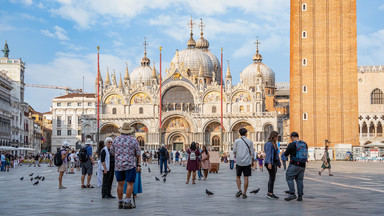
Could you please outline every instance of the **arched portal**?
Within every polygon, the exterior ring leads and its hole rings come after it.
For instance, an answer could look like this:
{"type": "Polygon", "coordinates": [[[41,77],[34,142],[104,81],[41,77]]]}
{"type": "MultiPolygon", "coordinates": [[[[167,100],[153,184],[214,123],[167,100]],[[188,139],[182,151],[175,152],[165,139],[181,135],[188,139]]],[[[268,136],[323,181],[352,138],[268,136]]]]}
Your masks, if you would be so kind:
{"type": "Polygon", "coordinates": [[[181,148],[185,150],[188,149],[189,144],[188,141],[190,139],[191,135],[191,130],[190,123],[183,117],[179,116],[175,116],[165,120],[162,126],[162,139],[164,143],[164,144],[168,145],[169,149],[174,150],[175,150],[175,148],[179,149],[181,148]]]}
{"type": "Polygon", "coordinates": [[[211,122],[205,127],[204,136],[204,141],[203,145],[205,145],[209,148],[215,149],[219,151],[220,149],[221,140],[220,137],[220,128],[221,126],[219,122],[211,122]]]}
{"type": "Polygon", "coordinates": [[[142,150],[146,150],[148,149],[146,145],[145,147],[145,143],[147,142],[147,138],[148,128],[142,123],[135,123],[130,126],[135,129],[135,136],[138,141],[139,141],[140,147],[142,150]]]}

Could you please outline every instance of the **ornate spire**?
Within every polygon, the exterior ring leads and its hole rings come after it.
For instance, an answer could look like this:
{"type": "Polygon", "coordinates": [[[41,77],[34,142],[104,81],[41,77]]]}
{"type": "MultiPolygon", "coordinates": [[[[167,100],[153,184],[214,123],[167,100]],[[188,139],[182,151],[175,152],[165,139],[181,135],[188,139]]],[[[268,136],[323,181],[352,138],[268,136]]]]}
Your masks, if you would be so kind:
{"type": "Polygon", "coordinates": [[[112,80],[112,84],[116,86],[117,86],[116,76],[115,71],[114,69],[113,71],[112,80]]]}
{"type": "Polygon", "coordinates": [[[5,42],[4,49],[1,51],[4,53],[4,57],[7,58],[9,57],[9,53],[10,51],[6,40],[5,42]]]}
{"type": "Polygon", "coordinates": [[[229,60],[227,60],[227,65],[228,63],[227,70],[226,78],[232,78],[230,71],[229,60]]]}
{"type": "Polygon", "coordinates": [[[144,56],[141,61],[141,65],[144,66],[148,66],[150,65],[150,61],[148,57],[147,56],[147,50],[146,52],[148,44],[146,41],[146,37],[144,37],[144,44],[143,42],[144,48],[144,56]]]}
{"type": "Polygon", "coordinates": [[[157,77],[155,66],[155,62],[153,62],[153,70],[151,78],[154,79],[158,78],[157,77]]]}
{"type": "Polygon", "coordinates": [[[126,61],[126,70],[124,78],[124,80],[130,80],[129,75],[128,68],[128,64],[126,61]]]}
{"type": "Polygon", "coordinates": [[[201,31],[200,35],[201,33],[201,37],[203,37],[203,33],[204,35],[203,30],[205,28],[205,24],[203,23],[202,18],[200,18],[200,22],[199,26],[200,26],[201,31]]]}
{"type": "Polygon", "coordinates": [[[261,45],[261,43],[258,39],[258,36],[257,39],[255,43],[254,43],[256,46],[256,53],[253,57],[253,61],[256,62],[262,62],[262,56],[263,55],[259,54],[259,45],[261,45]]]}
{"type": "Polygon", "coordinates": [[[188,25],[191,31],[190,36],[190,38],[187,44],[188,48],[194,48],[196,45],[196,43],[194,39],[193,38],[193,27],[195,26],[195,22],[193,20],[191,15],[191,19],[188,23],[188,25]]]}
{"type": "Polygon", "coordinates": [[[202,20],[202,18],[200,18],[200,24],[199,24],[201,31],[201,37],[197,40],[196,44],[196,48],[203,49],[208,49],[209,47],[209,43],[203,36],[204,32],[203,34],[203,30],[205,26],[205,25],[202,20]]]}
{"type": "Polygon", "coordinates": [[[110,77],[108,67],[107,68],[107,72],[106,77],[105,86],[109,86],[111,84],[110,79],[110,77]]]}
{"type": "Polygon", "coordinates": [[[120,78],[118,88],[122,90],[123,89],[122,76],[120,72],[120,78]]]}

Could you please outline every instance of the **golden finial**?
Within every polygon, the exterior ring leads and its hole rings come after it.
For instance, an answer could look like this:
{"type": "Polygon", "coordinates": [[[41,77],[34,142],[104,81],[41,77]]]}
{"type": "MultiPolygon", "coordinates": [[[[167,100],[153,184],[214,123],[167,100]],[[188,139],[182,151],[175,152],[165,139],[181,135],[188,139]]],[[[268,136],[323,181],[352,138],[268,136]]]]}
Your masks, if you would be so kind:
{"type": "Polygon", "coordinates": [[[202,18],[200,18],[200,25],[199,25],[201,29],[201,36],[203,36],[204,32],[203,34],[203,30],[205,26],[205,24],[203,22],[202,18]]]}
{"type": "Polygon", "coordinates": [[[160,53],[162,50],[162,46],[159,47],[160,53]]]}
{"type": "Polygon", "coordinates": [[[100,48],[98,45],[97,48],[98,53],[100,48]]]}

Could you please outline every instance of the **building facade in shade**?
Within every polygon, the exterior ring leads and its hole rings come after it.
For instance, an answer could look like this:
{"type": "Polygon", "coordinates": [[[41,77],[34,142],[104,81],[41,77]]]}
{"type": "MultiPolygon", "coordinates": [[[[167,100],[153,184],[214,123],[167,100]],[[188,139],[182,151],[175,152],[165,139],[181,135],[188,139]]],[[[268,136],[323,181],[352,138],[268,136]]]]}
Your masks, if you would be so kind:
{"type": "Polygon", "coordinates": [[[11,137],[10,146],[17,147],[23,147],[28,144],[29,136],[28,138],[29,122],[29,113],[28,104],[24,100],[24,90],[25,86],[24,82],[25,66],[24,62],[20,59],[10,59],[9,56],[10,51],[7,42],[6,42],[3,50],[4,56],[0,58],[0,72],[6,75],[10,79],[12,84],[12,88],[10,92],[11,96],[11,107],[9,110],[12,116],[11,123],[11,137]]]}
{"type": "Polygon", "coordinates": [[[0,71],[0,146],[9,146],[11,141],[11,123],[12,119],[11,106],[11,98],[12,82],[5,73],[4,73],[0,71]]]}
{"type": "MultiPolygon", "coordinates": [[[[95,116],[96,111],[96,107],[95,100],[96,102],[95,94],[83,93],[85,94],[77,93],[70,93],[65,95],[53,98],[52,103],[52,139],[51,152],[56,152],[57,148],[61,148],[63,141],[68,141],[70,144],[70,148],[74,149],[78,148],[81,143],[82,139],[82,127],[81,129],[82,121],[82,117],[89,115],[95,116]]],[[[89,131],[90,129],[86,126],[84,130],[89,131]]],[[[93,136],[96,134],[92,134],[93,136]]],[[[95,127],[94,125],[91,126],[95,127]]]]}
{"type": "Polygon", "coordinates": [[[360,146],[378,142],[384,144],[384,135],[383,131],[384,117],[384,65],[377,66],[360,66],[358,69],[358,84],[359,94],[358,98],[359,102],[359,119],[360,141],[360,146]]]}
{"type": "MultiPolygon", "coordinates": [[[[162,117],[161,128],[159,123],[160,95],[160,80],[159,73],[145,52],[139,66],[130,73],[127,66],[124,77],[117,78],[115,73],[110,74],[107,69],[105,80],[100,77],[100,139],[104,140],[108,135],[114,137],[118,135],[118,128],[126,122],[136,129],[135,135],[139,141],[142,149],[158,149],[160,143],[167,145],[173,150],[186,150],[192,141],[202,144],[214,149],[227,151],[239,136],[237,131],[241,128],[245,128],[249,131],[248,136],[254,143],[255,150],[262,150],[263,146],[271,131],[277,130],[277,111],[267,111],[266,102],[267,93],[272,100],[275,92],[275,74],[268,66],[262,63],[262,57],[258,49],[253,57],[249,57],[249,64],[240,74],[240,84],[232,85],[232,78],[229,63],[221,78],[220,61],[209,49],[209,43],[203,36],[203,31],[200,38],[195,41],[191,30],[190,38],[187,44],[187,48],[181,51],[177,50],[161,82],[161,111],[162,117]],[[220,133],[221,115],[221,80],[223,80],[223,141],[220,133]]],[[[91,126],[96,124],[96,118],[84,119],[83,128],[88,127],[97,130],[91,126]]],[[[98,83],[96,79],[96,92],[98,83]]]]}
{"type": "Polygon", "coordinates": [[[358,109],[357,65],[356,0],[341,0],[327,1],[305,0],[291,0],[290,71],[290,130],[299,132],[301,138],[307,142],[309,146],[314,147],[334,146],[338,144],[351,144],[355,146],[359,144],[358,109]]]}

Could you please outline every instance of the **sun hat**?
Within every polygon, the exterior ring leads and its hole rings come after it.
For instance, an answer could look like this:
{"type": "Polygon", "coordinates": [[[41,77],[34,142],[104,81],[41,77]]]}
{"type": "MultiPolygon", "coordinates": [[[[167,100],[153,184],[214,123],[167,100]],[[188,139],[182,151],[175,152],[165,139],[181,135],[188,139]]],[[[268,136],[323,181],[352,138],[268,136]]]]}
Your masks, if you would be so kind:
{"type": "Polygon", "coordinates": [[[64,147],[70,147],[70,143],[68,141],[64,141],[62,145],[64,147]]]}
{"type": "Polygon", "coordinates": [[[92,145],[93,143],[93,141],[89,138],[87,138],[85,142],[85,145],[92,145]]]}
{"type": "Polygon", "coordinates": [[[134,128],[130,127],[131,126],[127,123],[124,123],[123,125],[119,130],[120,133],[125,134],[130,134],[134,132],[135,130],[134,128]]]}

